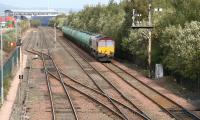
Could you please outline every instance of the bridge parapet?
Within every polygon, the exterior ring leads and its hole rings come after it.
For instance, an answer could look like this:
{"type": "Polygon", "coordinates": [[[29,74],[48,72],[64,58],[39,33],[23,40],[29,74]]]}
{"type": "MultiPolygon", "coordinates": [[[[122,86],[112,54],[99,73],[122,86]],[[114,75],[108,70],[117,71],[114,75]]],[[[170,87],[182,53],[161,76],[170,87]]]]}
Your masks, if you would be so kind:
{"type": "Polygon", "coordinates": [[[61,14],[61,13],[54,10],[5,10],[5,14],[11,16],[56,16],[60,14],[61,14]]]}

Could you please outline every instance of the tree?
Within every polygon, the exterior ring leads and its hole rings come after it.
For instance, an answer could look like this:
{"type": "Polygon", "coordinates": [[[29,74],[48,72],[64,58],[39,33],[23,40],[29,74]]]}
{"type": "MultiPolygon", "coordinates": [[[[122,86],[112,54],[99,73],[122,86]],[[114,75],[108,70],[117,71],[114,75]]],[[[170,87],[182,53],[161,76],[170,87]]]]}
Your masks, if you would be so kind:
{"type": "Polygon", "coordinates": [[[163,50],[163,54],[164,54],[163,58],[163,62],[166,68],[182,76],[183,77],[195,80],[199,79],[198,78],[197,70],[198,71],[200,71],[200,45],[200,32],[199,34],[200,26],[200,22],[199,22],[194,21],[190,23],[186,23],[183,28],[179,25],[178,27],[172,26],[166,28],[161,38],[161,43],[163,50]]]}

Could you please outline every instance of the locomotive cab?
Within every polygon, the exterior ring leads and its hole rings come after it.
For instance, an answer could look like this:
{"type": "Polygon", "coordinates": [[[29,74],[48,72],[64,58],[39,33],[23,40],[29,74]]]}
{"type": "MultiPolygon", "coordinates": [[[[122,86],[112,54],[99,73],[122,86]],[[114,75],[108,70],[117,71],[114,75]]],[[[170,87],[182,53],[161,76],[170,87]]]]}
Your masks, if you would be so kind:
{"type": "Polygon", "coordinates": [[[97,47],[98,59],[101,61],[110,61],[110,57],[111,59],[114,55],[115,45],[114,39],[113,41],[112,39],[108,37],[106,37],[99,39],[97,42],[97,47]]]}
{"type": "Polygon", "coordinates": [[[99,40],[98,43],[98,50],[97,50],[99,54],[105,55],[110,57],[113,56],[114,52],[114,41],[112,40],[99,40]]]}

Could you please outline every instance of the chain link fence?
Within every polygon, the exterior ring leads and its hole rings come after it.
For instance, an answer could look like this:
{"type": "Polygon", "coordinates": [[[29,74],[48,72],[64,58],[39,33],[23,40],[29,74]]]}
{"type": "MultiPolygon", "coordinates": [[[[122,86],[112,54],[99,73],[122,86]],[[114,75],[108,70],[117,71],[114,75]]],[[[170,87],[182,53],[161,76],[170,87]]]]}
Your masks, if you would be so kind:
{"type": "MultiPolygon", "coordinates": [[[[20,49],[21,48],[17,47],[15,49],[5,61],[4,59],[3,70],[3,80],[5,84],[7,80],[10,80],[9,77],[12,76],[18,65],[20,58],[20,49]]],[[[0,80],[2,81],[1,77],[2,76],[2,72],[0,69],[0,80]]],[[[0,87],[0,89],[2,85],[1,84],[2,82],[0,82],[0,87]]],[[[0,90],[0,96],[1,94],[1,88],[0,90]]],[[[4,95],[5,97],[5,94],[4,95]]]]}

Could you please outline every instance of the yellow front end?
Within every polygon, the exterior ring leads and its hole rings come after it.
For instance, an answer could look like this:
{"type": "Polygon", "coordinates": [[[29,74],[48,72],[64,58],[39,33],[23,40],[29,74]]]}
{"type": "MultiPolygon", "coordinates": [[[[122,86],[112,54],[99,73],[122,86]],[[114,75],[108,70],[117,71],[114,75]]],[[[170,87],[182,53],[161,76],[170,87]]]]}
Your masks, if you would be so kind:
{"type": "Polygon", "coordinates": [[[114,55],[114,50],[115,50],[114,46],[107,46],[103,47],[98,47],[98,54],[105,55],[103,56],[113,57],[114,55]]]}

